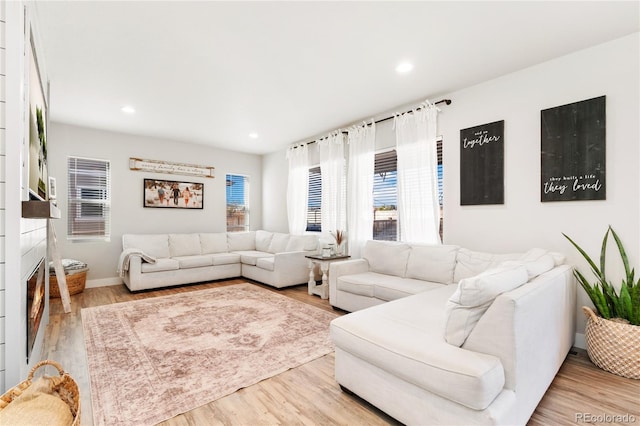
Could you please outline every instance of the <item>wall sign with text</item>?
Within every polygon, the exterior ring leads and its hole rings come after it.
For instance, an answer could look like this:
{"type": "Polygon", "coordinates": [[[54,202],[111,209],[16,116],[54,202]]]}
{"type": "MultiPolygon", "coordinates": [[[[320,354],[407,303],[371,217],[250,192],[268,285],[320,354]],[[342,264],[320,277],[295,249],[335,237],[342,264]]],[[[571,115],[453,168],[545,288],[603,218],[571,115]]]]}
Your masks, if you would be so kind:
{"type": "Polygon", "coordinates": [[[214,167],[210,166],[203,166],[190,164],[169,162],[165,161],[153,160],[134,158],[129,158],[129,166],[130,170],[160,173],[176,174],[183,175],[196,176],[210,178],[214,178],[214,167]]]}
{"type": "Polygon", "coordinates": [[[548,109],[541,111],[541,201],[606,200],[606,125],[605,96],[600,97],[548,109]]]}
{"type": "Polygon", "coordinates": [[[504,204],[504,120],[460,130],[460,185],[461,205],[504,204]]]}

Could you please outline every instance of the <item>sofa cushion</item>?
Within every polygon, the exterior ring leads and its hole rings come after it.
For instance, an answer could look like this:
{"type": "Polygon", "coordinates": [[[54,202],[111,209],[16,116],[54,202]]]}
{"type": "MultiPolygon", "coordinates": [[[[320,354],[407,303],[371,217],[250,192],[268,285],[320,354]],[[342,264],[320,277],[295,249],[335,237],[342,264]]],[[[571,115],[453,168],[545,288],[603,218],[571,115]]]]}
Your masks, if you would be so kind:
{"type": "Polygon", "coordinates": [[[274,233],[262,230],[257,230],[255,238],[255,250],[260,251],[266,252],[269,250],[269,246],[272,240],[274,233]]]}
{"type": "Polygon", "coordinates": [[[389,301],[409,296],[426,291],[429,291],[443,286],[443,284],[426,281],[407,278],[402,278],[387,276],[390,278],[396,278],[393,280],[386,280],[374,286],[374,297],[382,300],[389,301]]]}
{"type": "Polygon", "coordinates": [[[247,232],[227,232],[227,238],[229,251],[240,251],[255,250],[255,231],[249,231],[247,232]]]}
{"type": "Polygon", "coordinates": [[[240,259],[241,263],[254,266],[257,264],[257,260],[264,257],[273,257],[273,254],[252,250],[245,251],[239,251],[234,253],[240,255],[240,259]]]}
{"type": "Polygon", "coordinates": [[[504,388],[504,372],[499,358],[493,356],[466,350],[447,344],[444,340],[443,333],[445,316],[443,307],[450,295],[455,290],[455,286],[441,286],[440,288],[358,311],[333,320],[330,326],[331,339],[337,347],[399,378],[428,391],[476,410],[482,410],[488,406],[504,388]]]}
{"type": "Polygon", "coordinates": [[[156,258],[168,258],[171,256],[169,248],[169,239],[167,234],[151,234],[147,235],[141,234],[123,234],[123,249],[130,249],[132,248],[141,250],[146,254],[156,258]]]}
{"type": "Polygon", "coordinates": [[[289,234],[278,233],[274,233],[271,242],[267,251],[270,253],[280,253],[286,251],[287,244],[289,240],[289,234]]]}
{"type": "Polygon", "coordinates": [[[236,253],[217,253],[210,255],[214,266],[219,265],[233,264],[241,262],[241,256],[236,253]]]}
{"type": "Polygon", "coordinates": [[[451,245],[412,245],[407,264],[406,277],[421,280],[446,284],[452,283],[455,269],[458,247],[451,245]]]}
{"type": "Polygon", "coordinates": [[[168,258],[157,258],[156,263],[150,263],[142,262],[141,269],[142,273],[157,272],[165,271],[178,270],[180,266],[179,265],[179,261],[174,259],[168,258]]]}
{"type": "Polygon", "coordinates": [[[313,251],[317,249],[318,237],[314,235],[290,235],[289,240],[285,249],[285,252],[300,251],[313,251]]]}
{"type": "Polygon", "coordinates": [[[528,274],[525,266],[505,266],[500,268],[490,269],[474,277],[464,279],[460,281],[456,290],[447,302],[445,309],[447,315],[445,326],[445,338],[448,343],[457,346],[461,346],[496,297],[501,294],[519,287],[528,281],[528,274]]]}
{"type": "Polygon", "coordinates": [[[169,245],[171,257],[185,256],[200,255],[201,253],[200,239],[199,234],[169,234],[169,245]]]}
{"type": "Polygon", "coordinates": [[[406,267],[410,249],[408,244],[394,242],[380,241],[374,241],[370,240],[366,242],[363,252],[363,258],[368,260],[370,271],[401,277],[405,276],[406,267]]]}
{"type": "Polygon", "coordinates": [[[336,281],[336,288],[339,290],[354,294],[370,297],[374,297],[374,287],[375,283],[380,283],[392,277],[374,272],[365,272],[363,273],[351,274],[338,277],[336,281]]]}
{"type": "Polygon", "coordinates": [[[193,256],[178,256],[172,258],[179,262],[179,268],[182,269],[204,267],[213,265],[213,261],[210,255],[197,255],[193,256]]]}
{"type": "Polygon", "coordinates": [[[515,266],[522,265],[527,269],[529,281],[530,280],[554,268],[555,262],[553,255],[542,249],[532,249],[526,253],[518,260],[506,261],[502,262],[501,266],[515,266]]]}
{"type": "Polygon", "coordinates": [[[456,259],[456,265],[454,273],[454,282],[457,283],[462,279],[475,276],[491,268],[499,266],[502,262],[510,260],[518,260],[524,255],[521,253],[497,254],[473,251],[465,248],[459,248],[456,259]]]}
{"type": "Polygon", "coordinates": [[[275,257],[265,257],[257,259],[256,266],[259,268],[271,271],[274,271],[275,267],[275,257]]]}
{"type": "Polygon", "coordinates": [[[199,234],[202,254],[224,253],[229,251],[227,239],[227,233],[222,232],[220,233],[203,233],[199,234]]]}

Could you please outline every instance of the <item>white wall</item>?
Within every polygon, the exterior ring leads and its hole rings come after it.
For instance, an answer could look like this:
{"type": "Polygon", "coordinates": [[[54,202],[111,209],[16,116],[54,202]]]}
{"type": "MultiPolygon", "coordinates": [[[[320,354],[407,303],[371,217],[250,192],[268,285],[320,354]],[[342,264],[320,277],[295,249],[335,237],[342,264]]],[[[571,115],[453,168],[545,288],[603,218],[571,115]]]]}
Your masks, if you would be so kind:
{"type": "Polygon", "coordinates": [[[280,151],[273,153],[264,155],[262,159],[263,181],[263,202],[262,206],[263,216],[263,225],[265,230],[288,233],[288,222],[287,213],[286,196],[288,181],[288,161],[284,151],[280,151]]]}
{"type": "MultiPolygon", "coordinates": [[[[450,98],[454,102],[448,106],[441,106],[439,129],[443,137],[444,189],[444,242],[483,251],[500,252],[523,251],[534,246],[566,253],[569,262],[588,272],[583,262],[560,233],[565,232],[581,243],[586,250],[596,256],[607,225],[611,224],[624,241],[632,264],[640,268],[640,208],[639,204],[640,180],[638,161],[640,157],[639,106],[639,33],[578,52],[449,94],[443,94],[431,100],[450,98]],[[591,98],[606,94],[607,124],[607,200],[546,203],[540,203],[540,110],[591,98]],[[459,179],[459,133],[461,129],[505,119],[505,204],[493,206],[460,206],[459,179]]],[[[287,170],[283,151],[265,157],[264,182],[286,182],[287,170]]],[[[286,227],[285,191],[273,195],[264,209],[264,222],[286,227]]],[[[577,314],[579,334],[583,331],[585,322],[579,307],[588,303],[584,294],[580,291],[577,314]]],[[[380,135],[388,130],[379,126],[380,135]]],[[[377,137],[377,149],[383,148],[379,142],[377,137]]]]}
{"type": "Polygon", "coordinates": [[[6,207],[4,192],[5,194],[6,176],[5,172],[6,156],[6,117],[5,113],[6,105],[6,30],[6,5],[4,1],[0,3],[0,391],[4,392],[5,386],[5,325],[6,317],[5,302],[6,298],[5,285],[5,227],[6,207]]]}
{"type": "MultiPolygon", "coordinates": [[[[21,200],[28,200],[27,176],[28,140],[28,106],[25,100],[29,99],[30,87],[28,73],[31,51],[27,34],[34,34],[36,52],[41,52],[35,14],[30,4],[15,2],[2,2],[0,6],[2,21],[0,32],[0,40],[6,49],[0,49],[5,56],[2,65],[2,97],[5,102],[1,106],[3,140],[0,144],[4,156],[0,182],[0,227],[2,235],[0,239],[0,277],[4,290],[1,295],[4,318],[0,325],[0,388],[3,392],[26,378],[28,372],[40,358],[46,326],[49,320],[49,309],[48,298],[45,299],[45,307],[31,357],[28,363],[26,357],[27,292],[25,280],[46,253],[46,219],[21,219],[21,200]]],[[[46,69],[43,58],[39,58],[40,74],[46,84],[46,69]]]]}
{"type": "Polygon", "coordinates": [[[226,188],[225,177],[227,173],[248,175],[250,184],[250,229],[260,229],[262,225],[262,160],[260,156],[216,149],[199,145],[148,137],[117,133],[51,122],[49,130],[50,151],[49,173],[56,178],[58,205],[62,212],[62,219],[55,221],[61,256],[88,262],[89,269],[87,286],[107,285],[119,282],[116,271],[118,258],[122,249],[121,236],[126,233],[167,233],[220,232],[226,230],[226,188]],[[110,160],[112,177],[111,242],[72,242],[67,240],[67,156],[76,156],[110,160]],[[143,208],[143,178],[171,180],[178,179],[189,182],[204,182],[204,208],[200,210],[149,208],[143,208]],[[134,171],[129,169],[129,157],[193,164],[215,167],[215,179],[134,171]]]}
{"type": "MultiPolygon", "coordinates": [[[[640,225],[640,208],[637,195],[640,184],[638,157],[640,134],[638,129],[640,81],[639,58],[639,34],[597,46],[447,95],[454,102],[443,110],[439,123],[444,142],[445,224],[445,242],[480,250],[496,252],[522,251],[530,247],[540,247],[566,253],[569,263],[577,265],[587,273],[586,265],[561,234],[566,233],[597,258],[601,241],[609,223],[624,241],[632,265],[640,266],[640,242],[637,237],[640,225]],[[606,149],[607,199],[603,201],[584,201],[540,203],[540,110],[596,97],[606,94],[606,149]],[[505,119],[505,204],[497,206],[460,206],[459,131],[464,128],[505,119]]],[[[585,319],[579,310],[577,314],[579,332],[583,331],[585,319]]],[[[578,307],[590,303],[581,290],[578,299],[578,307]]]]}

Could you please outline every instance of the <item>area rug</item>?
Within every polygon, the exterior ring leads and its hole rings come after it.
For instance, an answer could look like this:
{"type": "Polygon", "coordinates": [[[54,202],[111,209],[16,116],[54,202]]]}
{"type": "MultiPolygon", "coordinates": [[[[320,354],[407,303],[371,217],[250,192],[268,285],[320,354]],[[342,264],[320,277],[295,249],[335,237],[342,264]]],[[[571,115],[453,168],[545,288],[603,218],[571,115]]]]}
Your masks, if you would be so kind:
{"type": "Polygon", "coordinates": [[[83,309],[82,317],[90,380],[94,425],[152,425],[168,419],[329,353],[334,349],[329,339],[329,323],[337,315],[248,283],[83,309]]]}

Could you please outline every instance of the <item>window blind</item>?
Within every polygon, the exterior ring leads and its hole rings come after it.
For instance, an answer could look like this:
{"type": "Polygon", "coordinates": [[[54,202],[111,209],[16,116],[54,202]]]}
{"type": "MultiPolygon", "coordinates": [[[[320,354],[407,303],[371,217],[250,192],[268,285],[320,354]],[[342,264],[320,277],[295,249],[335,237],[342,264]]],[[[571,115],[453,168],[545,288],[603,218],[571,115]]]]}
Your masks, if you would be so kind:
{"type": "Polygon", "coordinates": [[[249,177],[242,175],[226,174],[226,201],[227,231],[232,232],[248,231],[250,223],[249,220],[249,177]]]}
{"type": "Polygon", "coordinates": [[[309,168],[308,204],[307,217],[307,224],[306,231],[314,231],[318,232],[321,231],[321,220],[322,216],[321,209],[322,190],[321,173],[320,166],[309,168]]]}
{"type": "Polygon", "coordinates": [[[374,167],[374,182],[373,189],[374,211],[373,240],[397,240],[397,155],[394,149],[389,151],[381,152],[375,154],[374,167]]]}
{"type": "Polygon", "coordinates": [[[68,239],[76,240],[89,239],[96,239],[109,240],[110,236],[110,161],[75,157],[68,157],[68,239]]]}

